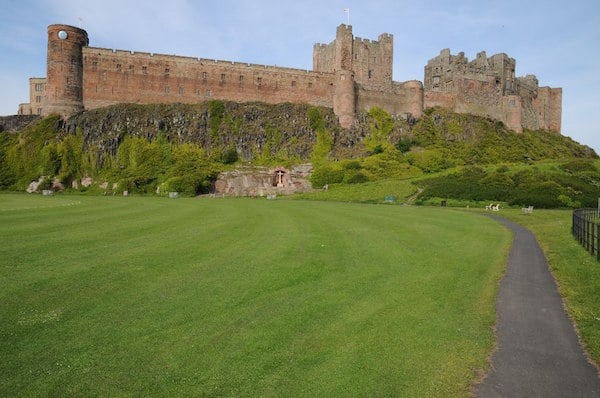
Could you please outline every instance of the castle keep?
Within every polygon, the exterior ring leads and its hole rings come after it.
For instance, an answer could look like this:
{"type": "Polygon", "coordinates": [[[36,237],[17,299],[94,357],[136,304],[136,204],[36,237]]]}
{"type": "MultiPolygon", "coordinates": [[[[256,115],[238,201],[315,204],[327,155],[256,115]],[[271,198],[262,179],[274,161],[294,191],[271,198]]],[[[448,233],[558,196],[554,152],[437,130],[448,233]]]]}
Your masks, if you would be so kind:
{"type": "Polygon", "coordinates": [[[329,44],[314,44],[312,71],[290,68],[90,47],[87,31],[68,25],[49,25],[48,30],[47,77],[30,79],[30,103],[19,105],[19,114],[60,114],[63,118],[86,109],[92,109],[119,103],[196,103],[213,99],[241,102],[260,101],[268,103],[296,102],[332,108],[344,128],[352,126],[357,111],[366,111],[376,105],[393,115],[419,118],[425,108],[441,105],[460,113],[470,113],[499,120],[515,131],[526,129],[547,129],[560,133],[562,92],[560,88],[539,87],[535,76],[515,77],[515,60],[502,53],[489,57],[482,51],[472,63],[461,53],[455,57],[446,49],[426,64],[424,83],[418,81],[396,82],[392,80],[393,58],[393,35],[383,34],[375,41],[354,37],[351,26],[341,25],[337,28],[335,40],[329,44]]]}

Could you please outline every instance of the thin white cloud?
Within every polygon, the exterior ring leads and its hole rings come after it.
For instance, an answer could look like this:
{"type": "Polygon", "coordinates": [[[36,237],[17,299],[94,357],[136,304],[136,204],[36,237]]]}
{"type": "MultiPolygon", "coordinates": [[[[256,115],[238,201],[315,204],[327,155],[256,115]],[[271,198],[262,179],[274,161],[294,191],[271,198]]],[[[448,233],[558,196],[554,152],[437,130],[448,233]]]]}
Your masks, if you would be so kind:
{"type": "Polygon", "coordinates": [[[600,41],[600,4],[595,0],[528,0],[463,0],[459,2],[443,0],[286,0],[222,0],[215,2],[184,0],[156,1],[111,0],[97,1],[65,0],[5,0],[0,18],[1,84],[0,114],[14,113],[27,91],[27,78],[45,71],[46,26],[53,23],[79,24],[89,32],[91,46],[181,55],[302,68],[312,68],[312,45],[316,42],[327,43],[334,39],[336,26],[346,22],[345,8],[349,8],[355,36],[375,40],[383,32],[394,34],[394,80],[423,80],[423,66],[443,48],[450,48],[453,54],[462,51],[472,60],[480,50],[490,55],[502,51],[517,60],[517,75],[535,74],[542,85],[563,87],[563,131],[600,151],[600,128],[592,122],[593,104],[599,104],[597,71],[600,55],[595,51],[600,41]]]}

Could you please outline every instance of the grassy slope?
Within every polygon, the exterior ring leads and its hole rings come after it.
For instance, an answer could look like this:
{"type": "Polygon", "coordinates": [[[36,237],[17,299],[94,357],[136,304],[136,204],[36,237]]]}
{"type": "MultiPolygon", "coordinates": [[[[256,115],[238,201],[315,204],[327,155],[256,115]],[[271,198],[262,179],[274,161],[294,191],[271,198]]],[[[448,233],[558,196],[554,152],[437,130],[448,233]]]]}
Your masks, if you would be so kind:
{"type": "Polygon", "coordinates": [[[511,236],[498,224],[475,215],[429,208],[289,201],[78,197],[53,197],[0,195],[0,317],[0,395],[115,395],[368,396],[464,396],[477,369],[484,367],[493,343],[493,305],[497,282],[502,272],[511,236]]]}
{"type": "Polygon", "coordinates": [[[398,203],[404,202],[404,200],[417,191],[417,187],[411,183],[409,179],[385,179],[359,184],[331,184],[326,192],[322,190],[298,194],[291,197],[295,199],[304,199],[326,201],[350,202],[369,203],[384,203],[386,196],[395,196],[398,203]]]}

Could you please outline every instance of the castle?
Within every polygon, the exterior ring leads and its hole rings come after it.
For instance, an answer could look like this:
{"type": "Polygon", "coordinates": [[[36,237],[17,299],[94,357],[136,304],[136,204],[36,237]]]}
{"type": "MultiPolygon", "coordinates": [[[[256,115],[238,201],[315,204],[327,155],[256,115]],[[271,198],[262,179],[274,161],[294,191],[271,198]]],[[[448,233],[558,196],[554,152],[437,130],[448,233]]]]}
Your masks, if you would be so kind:
{"type": "Polygon", "coordinates": [[[241,102],[260,101],[268,103],[296,102],[333,108],[342,127],[348,128],[353,125],[356,113],[377,106],[393,115],[419,118],[427,107],[442,106],[460,113],[470,113],[499,120],[518,133],[525,129],[545,129],[560,133],[561,127],[562,90],[558,88],[540,87],[535,76],[515,77],[516,61],[503,53],[488,57],[483,51],[470,63],[463,53],[452,55],[448,49],[442,50],[439,56],[430,60],[425,67],[424,82],[416,81],[396,82],[392,80],[393,52],[393,35],[383,34],[375,41],[354,37],[351,26],[343,24],[337,27],[335,40],[329,44],[315,44],[313,51],[313,71],[207,59],[90,47],[87,31],[68,25],[56,24],[48,26],[47,77],[30,79],[30,103],[19,105],[19,114],[59,114],[66,118],[77,112],[122,103],[196,103],[213,99],[241,102]]]}

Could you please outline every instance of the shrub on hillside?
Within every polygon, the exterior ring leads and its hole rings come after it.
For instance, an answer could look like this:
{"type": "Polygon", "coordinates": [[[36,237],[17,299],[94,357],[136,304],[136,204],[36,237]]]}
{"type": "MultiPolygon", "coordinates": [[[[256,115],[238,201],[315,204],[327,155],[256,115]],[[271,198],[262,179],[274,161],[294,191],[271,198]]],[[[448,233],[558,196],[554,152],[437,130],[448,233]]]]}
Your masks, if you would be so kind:
{"type": "Polygon", "coordinates": [[[210,181],[200,175],[187,174],[189,175],[178,176],[169,178],[164,184],[164,192],[179,192],[180,195],[189,196],[193,196],[207,192],[210,185],[210,181]]]}
{"type": "Polygon", "coordinates": [[[419,152],[412,152],[407,155],[406,158],[410,164],[421,169],[426,173],[431,173],[438,172],[453,166],[453,162],[448,159],[440,152],[436,150],[427,150],[419,152]]]}
{"type": "Polygon", "coordinates": [[[599,172],[595,165],[593,161],[588,159],[575,159],[560,165],[560,169],[571,173],[588,172],[599,172]]]}
{"type": "Polygon", "coordinates": [[[344,183],[351,184],[364,183],[370,180],[369,179],[368,177],[363,171],[359,170],[350,170],[345,173],[343,180],[344,183]]]}
{"type": "Polygon", "coordinates": [[[345,173],[343,169],[338,165],[333,164],[333,165],[327,164],[329,165],[323,165],[316,168],[311,175],[310,179],[311,183],[314,188],[320,188],[328,184],[342,183],[345,173]]]}

